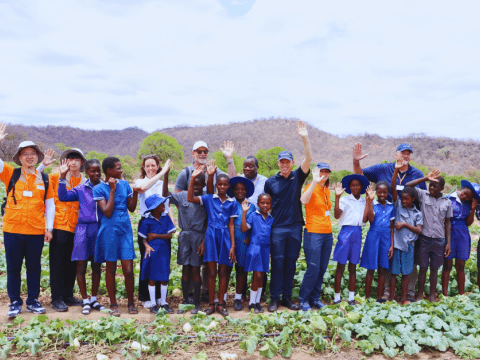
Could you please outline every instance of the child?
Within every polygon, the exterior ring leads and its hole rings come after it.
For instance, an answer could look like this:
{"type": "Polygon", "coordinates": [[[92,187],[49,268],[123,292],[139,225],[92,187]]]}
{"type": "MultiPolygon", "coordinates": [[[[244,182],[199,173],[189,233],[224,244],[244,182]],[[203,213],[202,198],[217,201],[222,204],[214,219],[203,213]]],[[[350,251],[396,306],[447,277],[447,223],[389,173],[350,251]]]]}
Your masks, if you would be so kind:
{"type": "Polygon", "coordinates": [[[417,198],[416,190],[411,187],[405,187],[402,192],[400,198],[398,195],[396,181],[399,170],[403,165],[401,160],[395,164],[394,172],[391,185],[393,202],[395,202],[395,222],[393,236],[393,256],[391,259],[389,270],[392,275],[390,278],[390,286],[389,301],[394,301],[397,274],[402,274],[401,293],[401,304],[404,305],[410,303],[407,298],[409,274],[413,272],[415,251],[414,244],[422,230],[423,221],[423,217],[420,211],[415,207],[414,203],[417,198]]]}
{"type": "MultiPolygon", "coordinates": [[[[236,205],[233,199],[228,198],[226,193],[229,187],[229,177],[225,174],[218,175],[216,186],[218,194],[208,194],[201,196],[194,196],[193,191],[195,179],[204,171],[204,166],[201,166],[192,173],[188,191],[188,201],[204,205],[207,212],[208,222],[204,243],[205,247],[204,260],[207,264],[209,273],[208,277],[209,297],[210,307],[205,310],[208,315],[212,314],[215,310],[214,296],[217,273],[217,264],[218,262],[219,284],[219,299],[223,299],[227,289],[228,281],[228,267],[232,267],[235,262],[235,248],[234,227],[232,222],[229,223],[229,219],[238,216],[236,212],[236,205]]],[[[207,168],[208,178],[207,188],[212,186],[216,168],[213,163],[207,168]]],[[[228,311],[225,307],[225,302],[217,304],[217,312],[224,316],[228,316],[228,311]]]]}
{"type": "Polygon", "coordinates": [[[65,159],[61,164],[60,169],[60,176],[58,188],[58,197],[61,202],[69,202],[78,201],[79,205],[79,212],[78,223],[75,229],[74,245],[71,260],[77,261],[76,276],[78,285],[82,296],[83,302],[82,314],[86,315],[90,314],[91,308],[100,311],[106,308],[97,301],[97,296],[101,273],[101,264],[94,262],[94,254],[97,235],[103,214],[93,199],[93,188],[100,183],[101,174],[101,170],[99,161],[95,159],[87,160],[84,165],[86,174],[89,178],[85,183],[70,190],[67,190],[67,183],[66,176],[69,169],[68,160],[65,159]],[[85,278],[88,261],[91,261],[92,275],[92,291],[91,300],[88,299],[85,278]]]}
{"type": "Polygon", "coordinates": [[[151,303],[150,312],[157,314],[159,310],[159,305],[156,304],[155,284],[156,280],[161,282],[161,291],[160,306],[170,314],[173,313],[166,301],[166,296],[168,289],[168,282],[170,270],[170,242],[176,229],[168,213],[165,213],[165,203],[168,199],[159,196],[158,194],[152,194],[145,201],[146,209],[145,213],[146,217],[141,226],[138,233],[144,239],[145,251],[145,255],[143,265],[141,271],[141,280],[148,280],[148,287],[151,303]]]}
{"type": "MultiPolygon", "coordinates": [[[[236,276],[236,291],[234,303],[234,307],[235,311],[240,311],[244,308],[241,301],[245,278],[247,274],[244,270],[245,264],[245,258],[247,250],[248,237],[251,235],[247,228],[246,232],[242,232],[241,227],[242,214],[243,210],[241,205],[245,199],[251,197],[255,191],[255,187],[252,181],[247,178],[240,176],[230,178],[230,187],[227,192],[227,196],[235,198],[237,204],[236,209],[238,217],[229,219],[234,222],[235,242],[235,254],[237,263],[235,264],[236,276]]],[[[256,210],[256,206],[252,204],[248,211],[247,216],[256,210]]]]}
{"type": "MultiPolygon", "coordinates": [[[[195,307],[190,313],[197,314],[200,310],[201,283],[200,274],[200,267],[203,263],[204,245],[204,240],[207,223],[207,214],[204,206],[197,203],[191,203],[187,201],[187,191],[183,191],[171,193],[168,190],[168,181],[169,167],[166,166],[166,171],[163,183],[163,197],[170,196],[170,203],[176,205],[178,209],[178,215],[179,227],[182,229],[178,237],[177,263],[182,266],[182,282],[183,304],[189,304],[188,296],[192,278],[194,285],[194,301],[195,307]]],[[[193,192],[195,196],[202,196],[205,185],[205,176],[202,172],[194,181],[194,187],[193,192]]],[[[185,310],[178,310],[178,314],[183,314],[185,310]]]]}
{"type": "Polygon", "coordinates": [[[123,172],[120,160],[115,157],[106,157],[102,163],[102,168],[105,175],[105,183],[101,183],[95,186],[93,190],[94,199],[105,216],[101,219],[101,223],[95,247],[95,262],[100,263],[106,262],[106,281],[107,289],[110,299],[110,308],[112,316],[120,316],[116,299],[116,287],[115,278],[117,259],[121,260],[128,300],[128,313],[133,314],[138,314],[134,301],[134,284],[133,261],[136,257],[133,242],[133,234],[128,211],[135,212],[138,194],[137,189],[132,190],[128,182],[121,179],[123,172]]]}
{"type": "Polygon", "coordinates": [[[455,257],[455,265],[457,272],[458,293],[463,296],[465,289],[465,261],[469,259],[471,248],[471,239],[468,227],[473,223],[476,207],[480,198],[480,194],[476,190],[480,191],[480,185],[465,180],[461,180],[462,191],[457,191],[447,197],[452,201],[452,209],[453,215],[451,221],[451,252],[450,256],[446,257],[443,264],[442,279],[442,290],[444,296],[448,296],[448,288],[450,273],[453,263],[455,257]]]}
{"type": "Polygon", "coordinates": [[[245,232],[251,229],[251,234],[245,258],[245,272],[253,271],[253,280],[250,293],[250,300],[249,309],[254,309],[254,313],[263,313],[264,311],[260,305],[260,301],[262,292],[262,286],[265,273],[269,273],[270,239],[271,231],[273,223],[273,218],[269,213],[272,206],[272,201],[270,195],[264,193],[258,196],[257,206],[260,209],[250,213],[247,218],[247,214],[251,206],[246,199],[242,204],[242,211],[241,230],[245,232]]]}
{"type": "Polygon", "coordinates": [[[339,234],[337,243],[334,250],[333,261],[338,261],[335,277],[335,293],[334,304],[339,304],[341,300],[340,294],[341,286],[341,282],[346,263],[349,262],[349,305],[354,305],[356,274],[356,265],[359,263],[362,240],[362,228],[365,224],[366,214],[366,200],[360,196],[365,193],[369,183],[368,179],[364,175],[353,174],[343,177],[341,184],[339,182],[335,189],[336,196],[334,214],[336,219],[340,219],[339,224],[342,228],[339,234]],[[345,190],[350,195],[339,199],[345,190]]]}
{"type": "Polygon", "coordinates": [[[386,302],[382,297],[385,281],[385,277],[389,264],[389,260],[393,254],[393,221],[395,217],[394,208],[393,204],[386,200],[389,194],[389,184],[384,181],[380,181],[376,184],[376,194],[379,201],[373,201],[375,194],[374,190],[367,190],[367,217],[371,225],[365,240],[360,266],[367,269],[367,273],[365,287],[366,298],[370,300],[371,287],[374,274],[376,269],[378,270],[377,302],[386,302]]]}
{"type": "Polygon", "coordinates": [[[416,297],[416,301],[422,300],[428,267],[430,266],[430,294],[429,298],[430,302],[436,302],[436,290],[438,274],[438,269],[443,265],[444,257],[450,256],[450,244],[451,226],[450,219],[453,215],[451,202],[447,197],[442,194],[444,188],[445,180],[440,175],[440,171],[434,170],[425,177],[407,183],[406,186],[414,187],[419,184],[429,179],[428,191],[422,189],[416,188],[417,195],[419,202],[423,218],[423,225],[421,234],[418,240],[418,250],[415,255],[420,268],[420,272],[418,278],[418,292],[416,297]]]}

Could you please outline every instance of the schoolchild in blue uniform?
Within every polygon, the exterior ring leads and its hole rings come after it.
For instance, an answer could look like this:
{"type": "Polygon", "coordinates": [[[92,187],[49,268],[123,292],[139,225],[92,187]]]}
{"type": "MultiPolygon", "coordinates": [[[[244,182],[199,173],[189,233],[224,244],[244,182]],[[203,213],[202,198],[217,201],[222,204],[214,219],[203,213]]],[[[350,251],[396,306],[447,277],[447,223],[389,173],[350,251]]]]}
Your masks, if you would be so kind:
{"type": "Polygon", "coordinates": [[[386,200],[389,194],[389,185],[386,181],[381,181],[376,184],[376,190],[377,200],[373,200],[375,196],[375,191],[371,190],[367,190],[366,204],[367,208],[367,218],[371,225],[366,237],[361,259],[360,266],[367,269],[367,273],[365,286],[365,290],[367,301],[370,297],[371,287],[375,270],[378,270],[377,302],[385,302],[382,296],[385,283],[385,279],[389,266],[389,260],[393,254],[393,226],[395,217],[393,204],[386,200]]]}
{"type": "Polygon", "coordinates": [[[170,241],[176,228],[167,212],[165,214],[165,202],[169,198],[164,198],[154,193],[145,199],[146,210],[145,213],[146,217],[139,228],[138,235],[143,238],[143,242],[145,246],[145,255],[141,271],[141,280],[148,280],[148,289],[150,296],[151,303],[150,312],[157,314],[160,307],[172,314],[173,312],[166,302],[166,297],[168,289],[168,283],[170,271],[170,241]],[[161,292],[160,305],[156,305],[156,281],[161,282],[161,292]]]}
{"type": "MultiPolygon", "coordinates": [[[[249,229],[243,232],[242,233],[241,226],[242,214],[243,210],[241,205],[245,199],[251,197],[255,190],[254,183],[248,178],[240,176],[235,176],[230,179],[230,187],[227,191],[227,194],[230,198],[235,197],[236,209],[238,217],[234,218],[235,246],[235,250],[236,262],[235,266],[236,274],[236,291],[234,303],[234,307],[235,311],[240,311],[243,309],[242,300],[241,301],[245,279],[248,274],[244,271],[245,263],[245,258],[247,250],[247,244],[250,233],[249,229]]],[[[256,207],[252,204],[248,211],[247,215],[255,211],[256,207]]]]}
{"type": "MultiPolygon", "coordinates": [[[[226,193],[229,187],[229,177],[225,174],[218,175],[216,179],[217,194],[208,194],[201,196],[195,196],[193,192],[195,179],[204,171],[204,166],[202,166],[192,172],[187,198],[189,202],[202,204],[206,208],[208,221],[204,244],[204,262],[207,263],[208,271],[208,283],[210,307],[204,311],[209,315],[215,311],[214,295],[218,264],[219,286],[219,299],[223,299],[227,289],[229,267],[233,267],[236,262],[235,252],[234,223],[232,218],[237,217],[236,206],[235,200],[228,197],[226,193]]],[[[207,189],[212,186],[216,167],[212,160],[207,168],[208,178],[207,189]]],[[[218,313],[224,316],[228,315],[225,302],[218,304],[216,309],[218,313]]]]}
{"type": "Polygon", "coordinates": [[[58,196],[60,201],[66,202],[79,201],[79,212],[78,223],[75,229],[74,246],[72,253],[72,261],[77,261],[76,278],[82,296],[83,302],[82,314],[86,315],[90,314],[91,308],[100,311],[106,308],[97,301],[97,296],[101,274],[101,264],[94,262],[94,254],[97,235],[103,215],[93,198],[93,187],[101,182],[101,169],[99,161],[94,158],[85,162],[85,172],[89,178],[85,183],[70,190],[67,190],[66,174],[68,170],[67,159],[60,165],[60,175],[58,189],[58,196]],[[87,295],[86,278],[85,278],[88,261],[91,261],[92,275],[92,293],[90,301],[87,295]]]}
{"type": "Polygon", "coordinates": [[[245,271],[249,272],[253,270],[253,280],[250,293],[250,300],[249,309],[253,309],[255,313],[263,313],[264,311],[260,304],[264,275],[269,272],[270,241],[271,231],[273,223],[273,219],[270,213],[272,201],[270,195],[265,193],[258,196],[257,205],[259,209],[254,212],[249,212],[252,207],[246,199],[243,203],[242,207],[241,230],[246,231],[251,230],[251,234],[248,243],[245,260],[245,271]]]}
{"type": "Polygon", "coordinates": [[[132,189],[127,181],[121,180],[123,172],[120,160],[115,157],[106,157],[102,163],[102,169],[105,175],[105,183],[100,183],[93,188],[93,198],[104,215],[102,219],[95,247],[95,262],[100,263],[106,262],[106,283],[110,301],[111,315],[120,316],[116,299],[116,287],[115,278],[117,259],[121,261],[128,301],[128,310],[130,314],[138,314],[134,301],[134,284],[133,261],[136,257],[133,242],[133,234],[128,211],[134,212],[137,204],[138,191],[132,189]]]}
{"type": "Polygon", "coordinates": [[[423,216],[420,210],[416,208],[416,202],[418,206],[418,196],[416,190],[411,187],[407,187],[403,188],[400,197],[398,194],[396,184],[396,176],[400,167],[402,166],[402,161],[397,161],[391,183],[392,196],[395,205],[394,246],[393,255],[390,261],[390,265],[389,270],[391,274],[390,279],[390,286],[389,301],[394,301],[396,284],[398,274],[402,274],[402,281],[401,286],[402,290],[401,297],[401,304],[404,305],[411,302],[407,299],[409,276],[412,272],[414,268],[415,244],[422,230],[423,224],[423,216]]]}
{"type": "Polygon", "coordinates": [[[442,290],[444,296],[448,296],[448,292],[449,278],[453,263],[453,259],[455,259],[455,266],[457,273],[458,294],[463,295],[465,290],[465,261],[469,259],[471,248],[471,239],[468,227],[474,222],[475,210],[480,198],[480,185],[465,180],[461,180],[462,189],[447,196],[451,201],[452,205],[453,216],[451,219],[451,252],[449,256],[445,258],[442,271],[442,290]]]}
{"type": "Polygon", "coordinates": [[[335,218],[339,220],[339,224],[342,228],[339,234],[337,243],[334,250],[333,261],[337,261],[337,267],[335,277],[335,293],[334,304],[340,303],[341,299],[340,295],[341,283],[346,263],[349,262],[349,304],[354,305],[356,274],[356,266],[360,260],[360,256],[362,240],[362,228],[365,224],[367,216],[366,209],[366,199],[360,196],[365,193],[369,184],[368,179],[362,175],[353,174],[344,177],[341,183],[336,184],[335,191],[336,195],[334,213],[335,218]],[[341,198],[341,196],[345,192],[351,195],[341,198]]]}

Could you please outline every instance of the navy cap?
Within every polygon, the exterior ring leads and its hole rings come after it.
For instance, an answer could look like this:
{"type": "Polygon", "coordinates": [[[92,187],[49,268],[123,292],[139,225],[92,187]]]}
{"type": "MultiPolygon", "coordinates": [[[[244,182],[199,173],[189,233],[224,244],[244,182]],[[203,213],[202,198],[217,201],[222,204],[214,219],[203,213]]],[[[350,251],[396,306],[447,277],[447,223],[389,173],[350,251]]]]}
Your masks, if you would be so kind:
{"type": "Polygon", "coordinates": [[[157,194],[152,194],[154,195],[151,195],[145,199],[145,203],[147,210],[144,212],[149,212],[153,210],[166,201],[169,197],[164,198],[157,194]]]}
{"type": "Polygon", "coordinates": [[[408,150],[413,153],[413,149],[410,144],[406,143],[402,143],[404,144],[400,144],[397,148],[397,151],[401,152],[404,151],[408,150]]]}
{"type": "Polygon", "coordinates": [[[325,162],[321,162],[317,164],[317,168],[320,170],[325,169],[329,170],[331,173],[330,165],[325,162]]]}
{"type": "Polygon", "coordinates": [[[288,151],[283,151],[279,153],[278,157],[278,161],[279,161],[283,159],[287,159],[288,160],[293,161],[293,156],[292,152],[288,151]]]}

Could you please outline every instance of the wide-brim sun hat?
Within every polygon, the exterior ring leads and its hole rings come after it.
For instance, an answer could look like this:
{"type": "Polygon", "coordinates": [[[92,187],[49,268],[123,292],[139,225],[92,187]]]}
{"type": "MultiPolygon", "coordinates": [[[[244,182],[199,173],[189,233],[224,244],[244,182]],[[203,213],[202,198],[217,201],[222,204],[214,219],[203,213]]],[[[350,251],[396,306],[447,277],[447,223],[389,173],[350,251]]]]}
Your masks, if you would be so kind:
{"type": "Polygon", "coordinates": [[[356,174],[352,174],[344,177],[341,182],[342,183],[342,187],[345,188],[345,192],[349,194],[351,194],[350,186],[350,182],[353,180],[357,180],[361,182],[362,188],[360,194],[362,194],[366,193],[366,188],[370,185],[370,181],[363,175],[356,174]]]}
{"type": "MultiPolygon", "coordinates": [[[[74,153],[80,155],[84,163],[87,161],[83,153],[80,149],[76,148],[72,148],[70,149],[66,149],[62,154],[60,157],[60,163],[65,159],[71,154],[74,153]]],[[[84,165],[83,163],[79,171],[84,172],[85,170],[84,165]]]]}
{"type": "Polygon", "coordinates": [[[230,178],[229,182],[230,186],[227,191],[227,196],[231,197],[232,199],[234,196],[233,186],[238,183],[243,183],[246,187],[247,192],[246,193],[246,198],[248,198],[252,196],[255,191],[255,186],[253,182],[249,179],[245,177],[240,176],[237,176],[230,178]]]}
{"type": "Polygon", "coordinates": [[[31,141],[24,141],[19,144],[17,151],[13,157],[13,161],[18,165],[22,166],[22,162],[21,164],[19,157],[20,157],[20,152],[24,149],[29,147],[34,148],[37,152],[38,157],[37,164],[43,161],[44,157],[43,153],[40,149],[38,145],[37,145],[31,141]]]}
{"type": "Polygon", "coordinates": [[[480,202],[480,185],[476,183],[472,183],[466,180],[461,180],[461,187],[464,188],[469,188],[473,193],[476,199],[480,202]]]}
{"type": "Polygon", "coordinates": [[[146,209],[145,213],[150,212],[166,201],[167,201],[170,196],[168,196],[164,198],[157,194],[152,194],[154,195],[151,195],[145,199],[145,204],[147,209],[146,209]]]}

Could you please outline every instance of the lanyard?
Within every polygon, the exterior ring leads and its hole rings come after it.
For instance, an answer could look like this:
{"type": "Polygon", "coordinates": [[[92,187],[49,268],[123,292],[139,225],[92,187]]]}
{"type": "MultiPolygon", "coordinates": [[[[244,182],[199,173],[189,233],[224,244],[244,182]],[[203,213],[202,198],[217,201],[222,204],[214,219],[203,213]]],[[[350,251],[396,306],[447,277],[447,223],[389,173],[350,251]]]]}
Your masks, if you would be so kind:
{"type": "Polygon", "coordinates": [[[399,181],[400,186],[402,183],[402,182],[407,174],[406,172],[403,176],[403,177],[400,178],[400,174],[399,173],[397,174],[399,181]]]}
{"type": "MultiPolygon", "coordinates": [[[[26,184],[27,188],[27,191],[29,191],[28,186],[28,179],[26,171],[25,172],[23,168],[22,167],[22,171],[25,177],[26,184]]],[[[35,170],[35,173],[27,174],[29,175],[33,175],[37,178],[41,178],[38,176],[37,175],[35,170]]],[[[30,171],[32,170],[27,169],[30,171]]]]}

